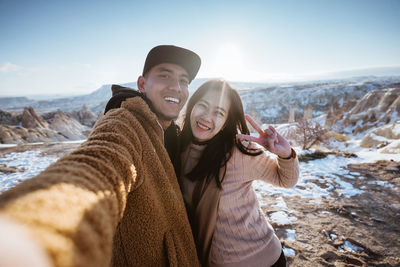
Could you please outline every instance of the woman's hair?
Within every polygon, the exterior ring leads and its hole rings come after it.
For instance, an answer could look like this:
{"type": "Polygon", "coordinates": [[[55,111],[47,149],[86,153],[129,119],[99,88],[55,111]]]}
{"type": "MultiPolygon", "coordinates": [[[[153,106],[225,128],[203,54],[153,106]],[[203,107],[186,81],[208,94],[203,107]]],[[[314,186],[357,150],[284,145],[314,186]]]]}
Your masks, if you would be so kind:
{"type": "Polygon", "coordinates": [[[240,133],[245,134],[250,134],[244,115],[243,106],[238,92],[229,85],[226,81],[220,80],[209,80],[200,86],[188,101],[182,132],[180,136],[181,146],[181,154],[194,139],[190,122],[190,116],[194,106],[208,91],[217,91],[221,92],[221,97],[228,97],[230,101],[230,107],[227,119],[223,128],[217,135],[207,142],[207,146],[197,164],[190,172],[187,177],[192,180],[197,180],[206,179],[208,180],[214,177],[219,188],[221,188],[221,184],[224,178],[226,170],[226,163],[231,157],[234,145],[243,153],[248,155],[255,156],[261,154],[262,150],[249,149],[244,146],[241,141],[236,138],[236,134],[240,133]],[[219,177],[220,168],[225,168],[222,177],[219,177]]]}

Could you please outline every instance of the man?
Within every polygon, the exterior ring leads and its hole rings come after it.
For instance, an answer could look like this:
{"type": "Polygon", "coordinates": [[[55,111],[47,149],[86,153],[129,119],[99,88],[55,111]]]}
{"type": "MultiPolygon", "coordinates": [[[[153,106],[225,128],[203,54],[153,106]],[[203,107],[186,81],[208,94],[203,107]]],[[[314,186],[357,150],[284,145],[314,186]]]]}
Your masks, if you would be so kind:
{"type": "Polygon", "coordinates": [[[173,121],[178,115],[188,97],[188,85],[195,77],[200,66],[200,58],[194,52],[175,46],[157,46],[150,51],[146,59],[142,75],[138,79],[137,84],[141,94],[117,86],[113,87],[114,95],[107,105],[105,116],[97,122],[87,141],[75,151],[65,156],[36,177],[23,183],[0,195],[0,213],[24,225],[50,258],[54,266],[139,266],[199,266],[196,250],[181,194],[172,163],[164,146],[164,131],[174,126],[173,121]]]}

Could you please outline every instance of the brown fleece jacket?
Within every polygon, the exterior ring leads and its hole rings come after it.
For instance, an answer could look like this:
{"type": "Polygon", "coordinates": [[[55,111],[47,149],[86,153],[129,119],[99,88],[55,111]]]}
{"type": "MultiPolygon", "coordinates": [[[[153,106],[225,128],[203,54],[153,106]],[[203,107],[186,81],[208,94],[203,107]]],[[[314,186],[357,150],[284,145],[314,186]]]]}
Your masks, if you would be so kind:
{"type": "Polygon", "coordinates": [[[63,157],[37,176],[0,195],[0,212],[25,225],[47,251],[55,266],[144,266],[199,266],[196,250],[181,193],[174,170],[163,144],[163,132],[155,115],[141,98],[133,97],[123,102],[121,108],[109,111],[95,126],[87,141],[82,144],[77,150],[63,157]]]}

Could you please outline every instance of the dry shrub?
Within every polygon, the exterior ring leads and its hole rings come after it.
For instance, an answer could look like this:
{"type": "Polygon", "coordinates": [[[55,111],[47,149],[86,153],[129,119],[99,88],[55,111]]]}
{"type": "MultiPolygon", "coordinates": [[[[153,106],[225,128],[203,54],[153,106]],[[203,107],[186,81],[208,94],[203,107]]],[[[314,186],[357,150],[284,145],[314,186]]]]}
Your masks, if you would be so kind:
{"type": "Polygon", "coordinates": [[[325,128],[317,122],[315,122],[310,119],[303,119],[297,122],[297,127],[296,131],[297,135],[297,142],[301,145],[303,150],[307,150],[312,147],[315,143],[324,141],[324,136],[327,132],[327,129],[325,128]]]}
{"type": "Polygon", "coordinates": [[[350,138],[345,135],[342,135],[342,134],[330,131],[326,133],[323,137],[324,139],[328,139],[332,138],[336,140],[341,142],[345,142],[350,140],[350,138]]]}

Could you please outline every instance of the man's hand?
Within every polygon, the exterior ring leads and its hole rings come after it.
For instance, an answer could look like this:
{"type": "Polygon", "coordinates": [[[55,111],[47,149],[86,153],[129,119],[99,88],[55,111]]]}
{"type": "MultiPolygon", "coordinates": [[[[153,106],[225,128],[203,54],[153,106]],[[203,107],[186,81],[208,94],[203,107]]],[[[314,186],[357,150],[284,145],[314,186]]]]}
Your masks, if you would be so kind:
{"type": "Polygon", "coordinates": [[[39,245],[31,236],[28,231],[18,224],[1,215],[0,216],[0,267],[23,267],[27,266],[44,267],[51,267],[50,261],[44,251],[39,245]]]}
{"type": "Polygon", "coordinates": [[[260,126],[255,122],[251,116],[246,114],[245,117],[246,119],[259,134],[259,136],[255,137],[248,135],[241,134],[237,134],[237,138],[241,140],[245,140],[255,142],[261,145],[266,148],[270,152],[275,154],[282,158],[286,158],[290,157],[291,153],[291,148],[289,144],[286,139],[279,134],[272,126],[268,126],[268,129],[262,130],[260,126]]]}

